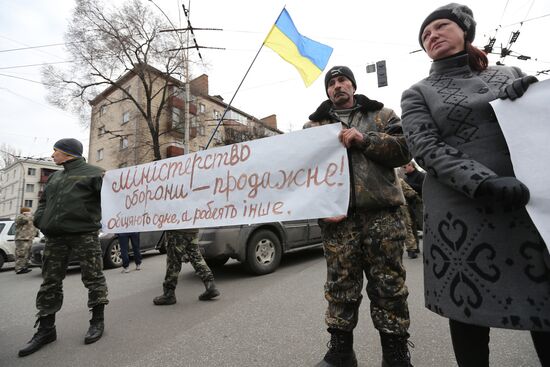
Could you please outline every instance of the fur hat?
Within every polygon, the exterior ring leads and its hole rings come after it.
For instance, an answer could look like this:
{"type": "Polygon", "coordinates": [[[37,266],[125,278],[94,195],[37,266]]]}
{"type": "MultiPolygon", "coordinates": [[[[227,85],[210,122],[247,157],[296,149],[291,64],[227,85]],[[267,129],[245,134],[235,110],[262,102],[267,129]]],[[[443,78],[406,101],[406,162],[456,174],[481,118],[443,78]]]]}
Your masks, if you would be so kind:
{"type": "Polygon", "coordinates": [[[20,209],[20,213],[22,214],[27,212],[31,212],[31,208],[27,207],[21,207],[20,209]]]}
{"type": "Polygon", "coordinates": [[[421,46],[424,50],[422,39],[422,34],[427,25],[428,25],[433,21],[439,19],[448,19],[456,23],[460,28],[466,32],[465,39],[467,41],[473,42],[475,37],[476,23],[473,17],[473,12],[468,6],[455,3],[451,3],[436,9],[425,19],[420,28],[418,39],[421,46]]]}
{"type": "Polygon", "coordinates": [[[345,66],[334,66],[326,73],[325,78],[325,90],[327,93],[328,88],[329,81],[334,77],[342,75],[349,79],[351,82],[356,91],[357,87],[353,72],[352,73],[351,69],[345,66]]]}
{"type": "Polygon", "coordinates": [[[54,149],[62,152],[68,155],[76,157],[82,157],[83,150],[83,146],[81,142],[75,139],[71,138],[65,138],[57,141],[54,145],[54,149]]]}

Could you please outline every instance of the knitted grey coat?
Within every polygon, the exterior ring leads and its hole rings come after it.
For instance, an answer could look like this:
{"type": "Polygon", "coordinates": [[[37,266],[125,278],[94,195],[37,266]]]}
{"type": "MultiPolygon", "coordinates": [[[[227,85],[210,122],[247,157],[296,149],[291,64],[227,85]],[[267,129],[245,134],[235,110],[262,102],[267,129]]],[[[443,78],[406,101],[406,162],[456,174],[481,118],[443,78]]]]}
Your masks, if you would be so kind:
{"type": "MultiPolygon", "coordinates": [[[[501,328],[550,331],[550,256],[543,241],[524,208],[514,209],[488,199],[475,199],[474,195],[480,183],[489,177],[514,175],[507,144],[489,102],[495,99],[501,89],[523,75],[518,68],[495,66],[480,72],[471,71],[464,53],[450,58],[434,62],[429,76],[404,92],[402,98],[402,124],[411,153],[415,159],[427,172],[423,189],[424,209],[424,260],[425,302],[427,308],[445,317],[466,323],[501,328]]],[[[527,126],[529,121],[517,121],[527,126]]]]}

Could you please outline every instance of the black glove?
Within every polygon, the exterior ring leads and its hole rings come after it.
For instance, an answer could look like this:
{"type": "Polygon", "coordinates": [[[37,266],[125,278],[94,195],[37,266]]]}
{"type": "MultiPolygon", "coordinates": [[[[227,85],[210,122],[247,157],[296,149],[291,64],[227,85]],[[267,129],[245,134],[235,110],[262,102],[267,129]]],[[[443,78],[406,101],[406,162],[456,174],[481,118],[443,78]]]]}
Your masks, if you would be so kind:
{"type": "Polygon", "coordinates": [[[520,181],[514,177],[493,177],[495,178],[490,178],[481,183],[476,192],[476,197],[484,197],[482,196],[492,197],[497,200],[513,206],[524,206],[528,203],[530,196],[528,188],[520,181]]]}
{"type": "Polygon", "coordinates": [[[515,80],[510,84],[500,91],[498,98],[503,99],[509,98],[510,100],[514,100],[522,96],[528,88],[530,84],[537,82],[539,80],[534,76],[526,76],[515,80]]]}

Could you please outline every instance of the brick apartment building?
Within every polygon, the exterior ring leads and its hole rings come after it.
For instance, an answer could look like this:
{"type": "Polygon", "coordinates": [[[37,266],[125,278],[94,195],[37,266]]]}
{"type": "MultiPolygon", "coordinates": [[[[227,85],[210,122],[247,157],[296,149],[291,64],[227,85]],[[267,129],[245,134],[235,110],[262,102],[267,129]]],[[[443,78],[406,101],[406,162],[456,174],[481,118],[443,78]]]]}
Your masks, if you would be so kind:
{"type": "MultiPolygon", "coordinates": [[[[134,103],[124,99],[125,93],[116,87],[109,87],[91,101],[92,113],[90,129],[89,162],[106,169],[112,169],[150,162],[154,160],[151,135],[146,121],[134,103]]],[[[153,105],[158,106],[163,97],[166,103],[160,115],[159,145],[162,158],[184,154],[184,133],[185,129],[184,118],[185,96],[183,83],[146,64],[145,68],[147,76],[154,76],[152,92],[159,91],[167,81],[169,86],[164,98],[161,92],[155,97],[153,105]]],[[[220,96],[209,96],[208,76],[203,74],[190,82],[189,125],[189,151],[193,152],[204,149],[218,121],[227,105],[220,96]]],[[[276,115],[272,115],[263,119],[259,119],[231,106],[209,147],[231,144],[243,141],[276,135],[282,133],[277,127],[276,115]]],[[[144,101],[144,89],[136,72],[129,71],[116,82],[133,95],[137,101],[144,101]]]]}

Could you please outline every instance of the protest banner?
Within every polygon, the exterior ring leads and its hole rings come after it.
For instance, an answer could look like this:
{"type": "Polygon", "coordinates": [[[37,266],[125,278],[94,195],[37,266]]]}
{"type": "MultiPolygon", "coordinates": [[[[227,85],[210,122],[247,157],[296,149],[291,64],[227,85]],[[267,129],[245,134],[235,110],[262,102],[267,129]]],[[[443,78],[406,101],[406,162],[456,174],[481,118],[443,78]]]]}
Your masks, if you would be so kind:
{"type": "Polygon", "coordinates": [[[140,165],[107,171],[104,177],[101,195],[103,231],[113,233],[209,227],[329,217],[346,214],[349,200],[349,170],[346,150],[337,137],[341,127],[338,123],[262,139],[225,146],[140,165]]]}

